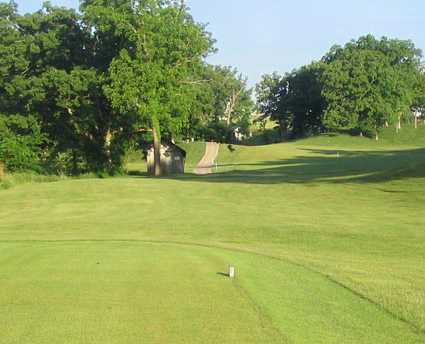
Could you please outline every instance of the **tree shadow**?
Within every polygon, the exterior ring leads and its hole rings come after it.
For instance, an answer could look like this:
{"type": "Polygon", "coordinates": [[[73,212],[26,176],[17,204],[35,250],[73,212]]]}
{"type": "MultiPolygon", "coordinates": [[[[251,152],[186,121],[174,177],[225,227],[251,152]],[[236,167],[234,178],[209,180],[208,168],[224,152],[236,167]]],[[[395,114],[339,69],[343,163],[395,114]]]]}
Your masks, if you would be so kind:
{"type": "MultiPolygon", "coordinates": [[[[317,149],[302,148],[300,152],[306,152],[302,155],[280,160],[263,161],[252,163],[226,164],[218,165],[218,172],[210,175],[200,176],[190,173],[179,176],[168,176],[163,178],[183,181],[217,183],[277,184],[282,183],[376,183],[407,178],[420,178],[425,177],[425,148],[421,148],[406,150],[379,150],[373,151],[351,150],[317,149]]],[[[147,176],[142,172],[139,176],[147,176]]]]}
{"type": "Polygon", "coordinates": [[[148,173],[146,172],[139,171],[135,170],[131,170],[127,172],[127,175],[133,177],[148,177],[148,173]]]}

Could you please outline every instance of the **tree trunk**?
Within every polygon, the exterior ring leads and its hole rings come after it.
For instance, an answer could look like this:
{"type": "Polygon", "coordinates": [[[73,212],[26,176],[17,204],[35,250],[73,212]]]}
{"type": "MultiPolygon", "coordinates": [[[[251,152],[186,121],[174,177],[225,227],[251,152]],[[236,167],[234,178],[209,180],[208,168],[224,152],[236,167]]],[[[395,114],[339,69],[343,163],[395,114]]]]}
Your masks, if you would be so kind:
{"type": "Polygon", "coordinates": [[[375,140],[378,141],[379,141],[379,135],[378,130],[376,130],[375,135],[375,140]]]}
{"type": "Polygon", "coordinates": [[[161,163],[160,165],[161,159],[161,144],[157,130],[154,127],[152,130],[153,134],[154,148],[154,176],[157,177],[161,176],[161,163]]]}
{"type": "Polygon", "coordinates": [[[414,125],[416,130],[418,127],[418,118],[415,112],[414,125]]]}
{"type": "Polygon", "coordinates": [[[230,126],[232,122],[232,118],[231,118],[236,106],[238,103],[239,98],[244,88],[244,86],[243,86],[238,90],[233,90],[231,95],[230,95],[225,107],[224,114],[226,119],[227,125],[228,126],[230,126]]]}
{"type": "Polygon", "coordinates": [[[396,131],[398,134],[401,129],[401,114],[398,119],[397,128],[396,126],[396,131]]]}
{"type": "Polygon", "coordinates": [[[78,168],[77,155],[75,150],[73,148],[72,153],[72,175],[74,175],[74,176],[78,174],[78,168]]]}
{"type": "Polygon", "coordinates": [[[105,139],[105,145],[107,157],[109,164],[112,164],[112,154],[111,150],[112,134],[110,130],[111,129],[109,129],[106,134],[105,139]]]}
{"type": "Polygon", "coordinates": [[[284,121],[280,120],[279,119],[279,123],[280,133],[281,141],[285,140],[284,139],[285,131],[284,125],[284,121]]]}

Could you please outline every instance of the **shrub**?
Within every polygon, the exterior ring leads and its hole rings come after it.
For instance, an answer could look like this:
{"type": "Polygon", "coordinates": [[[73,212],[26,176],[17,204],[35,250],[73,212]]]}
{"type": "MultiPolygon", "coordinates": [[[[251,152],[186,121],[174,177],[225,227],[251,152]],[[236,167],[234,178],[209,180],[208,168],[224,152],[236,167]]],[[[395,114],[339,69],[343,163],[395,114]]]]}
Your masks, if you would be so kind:
{"type": "Polygon", "coordinates": [[[40,161],[42,151],[41,146],[45,140],[37,121],[33,116],[26,117],[18,115],[5,116],[0,114],[0,161],[3,161],[3,168],[10,172],[23,171],[40,171],[40,161]]]}
{"type": "Polygon", "coordinates": [[[282,142],[282,137],[280,132],[279,129],[275,128],[273,129],[266,129],[243,141],[243,144],[248,146],[265,145],[272,144],[282,142]]]}

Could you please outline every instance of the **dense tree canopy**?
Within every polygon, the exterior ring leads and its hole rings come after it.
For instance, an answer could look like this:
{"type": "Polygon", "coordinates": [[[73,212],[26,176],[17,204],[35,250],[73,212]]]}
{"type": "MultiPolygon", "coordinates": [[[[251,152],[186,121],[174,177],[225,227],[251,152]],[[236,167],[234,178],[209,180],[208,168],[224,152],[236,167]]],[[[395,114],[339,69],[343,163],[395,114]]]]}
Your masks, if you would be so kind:
{"type": "Polygon", "coordinates": [[[12,154],[18,156],[25,150],[30,150],[42,169],[56,173],[109,172],[121,171],[126,150],[131,143],[154,138],[158,149],[161,137],[166,139],[205,136],[204,129],[225,118],[227,127],[248,117],[252,104],[244,79],[230,68],[208,66],[204,58],[213,51],[214,41],[203,25],[195,23],[183,1],[159,0],[82,0],[80,12],[45,3],[40,11],[26,15],[20,15],[14,2],[0,4],[0,109],[3,153],[7,145],[7,154],[0,155],[9,170],[29,169],[28,163],[10,163],[12,154]],[[20,144],[12,145],[5,137],[28,136],[20,144]],[[42,140],[34,132],[40,133],[42,140]]]}
{"type": "MultiPolygon", "coordinates": [[[[111,173],[121,172],[128,147],[153,141],[158,175],[159,171],[159,151],[161,139],[213,139],[219,141],[230,141],[234,129],[248,133],[254,107],[251,92],[244,77],[235,68],[209,65],[205,58],[214,51],[214,41],[205,26],[196,22],[183,1],[163,0],[82,0],[80,11],[54,6],[47,2],[34,14],[20,15],[14,2],[0,3],[0,161],[9,171],[34,170],[54,173],[77,174],[86,172],[111,173]]],[[[330,130],[350,130],[377,135],[381,127],[395,123],[400,127],[402,119],[425,108],[425,80],[420,51],[409,41],[364,36],[343,46],[335,46],[322,59],[282,76],[278,74],[265,75],[256,88],[258,110],[279,124],[282,137],[298,137],[330,130]]]]}
{"type": "Polygon", "coordinates": [[[422,103],[423,87],[423,74],[420,67],[422,54],[412,42],[383,38],[379,40],[369,35],[348,43],[343,47],[335,46],[324,56],[320,62],[305,66],[281,77],[277,74],[266,75],[257,87],[257,98],[260,110],[278,123],[283,131],[290,130],[295,137],[326,130],[354,130],[378,136],[379,129],[392,123],[400,123],[402,116],[409,114],[416,103],[422,103]]]}
{"type": "Polygon", "coordinates": [[[286,136],[290,133],[293,136],[301,136],[321,132],[323,129],[322,119],[324,106],[324,101],[321,94],[322,90],[322,86],[320,82],[320,78],[323,72],[323,67],[321,63],[314,63],[286,74],[282,77],[276,73],[263,76],[262,81],[258,84],[256,89],[258,105],[260,111],[278,123],[281,130],[282,137],[286,136]]]}
{"type": "Polygon", "coordinates": [[[24,16],[18,15],[16,4],[1,4],[0,35],[0,48],[2,52],[0,60],[0,112],[4,118],[13,115],[34,118],[47,138],[42,147],[50,167],[61,172],[68,170],[97,170],[104,169],[108,160],[104,147],[105,138],[111,115],[102,92],[103,75],[92,65],[93,53],[90,49],[90,32],[82,25],[81,18],[74,10],[52,7],[47,2],[39,12],[24,16]]]}
{"type": "Polygon", "coordinates": [[[403,115],[410,111],[415,99],[416,87],[415,81],[419,70],[421,54],[410,41],[390,40],[385,38],[378,40],[370,35],[349,43],[344,47],[334,47],[329,54],[323,58],[327,65],[323,78],[323,95],[328,105],[324,118],[325,124],[331,128],[356,129],[366,132],[372,132],[377,133],[387,123],[394,123],[403,115]]]}
{"type": "MultiPolygon", "coordinates": [[[[139,3],[105,12],[104,4],[87,5],[86,10],[90,13],[100,13],[101,22],[97,23],[95,31],[101,33],[103,29],[109,30],[107,23],[114,22],[114,27],[122,27],[126,29],[112,33],[125,42],[117,56],[113,59],[109,69],[110,84],[105,87],[106,94],[115,110],[126,117],[126,129],[135,132],[141,129],[152,130],[155,143],[156,161],[156,174],[159,175],[159,143],[162,134],[172,137],[179,133],[188,121],[190,106],[194,99],[192,83],[196,82],[195,78],[203,64],[203,60],[212,48],[212,41],[202,26],[195,23],[184,6],[165,1],[157,2],[139,2],[139,3]]],[[[126,138],[130,137],[128,132],[122,131],[116,135],[126,138]]]]}
{"type": "Polygon", "coordinates": [[[425,66],[420,66],[420,71],[417,76],[416,83],[416,90],[414,102],[414,106],[419,109],[425,112],[425,66]]]}

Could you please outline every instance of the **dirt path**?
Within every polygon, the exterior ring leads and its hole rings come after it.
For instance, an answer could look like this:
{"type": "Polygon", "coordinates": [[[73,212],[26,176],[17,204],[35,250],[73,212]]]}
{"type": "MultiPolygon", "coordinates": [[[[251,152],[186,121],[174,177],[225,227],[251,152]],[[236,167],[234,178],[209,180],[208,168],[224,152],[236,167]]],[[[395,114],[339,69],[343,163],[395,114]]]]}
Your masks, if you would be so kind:
{"type": "Polygon", "coordinates": [[[194,171],[194,173],[200,175],[204,175],[213,173],[213,169],[219,152],[219,144],[214,142],[207,142],[206,145],[206,150],[204,155],[200,162],[198,164],[194,171]]]}

